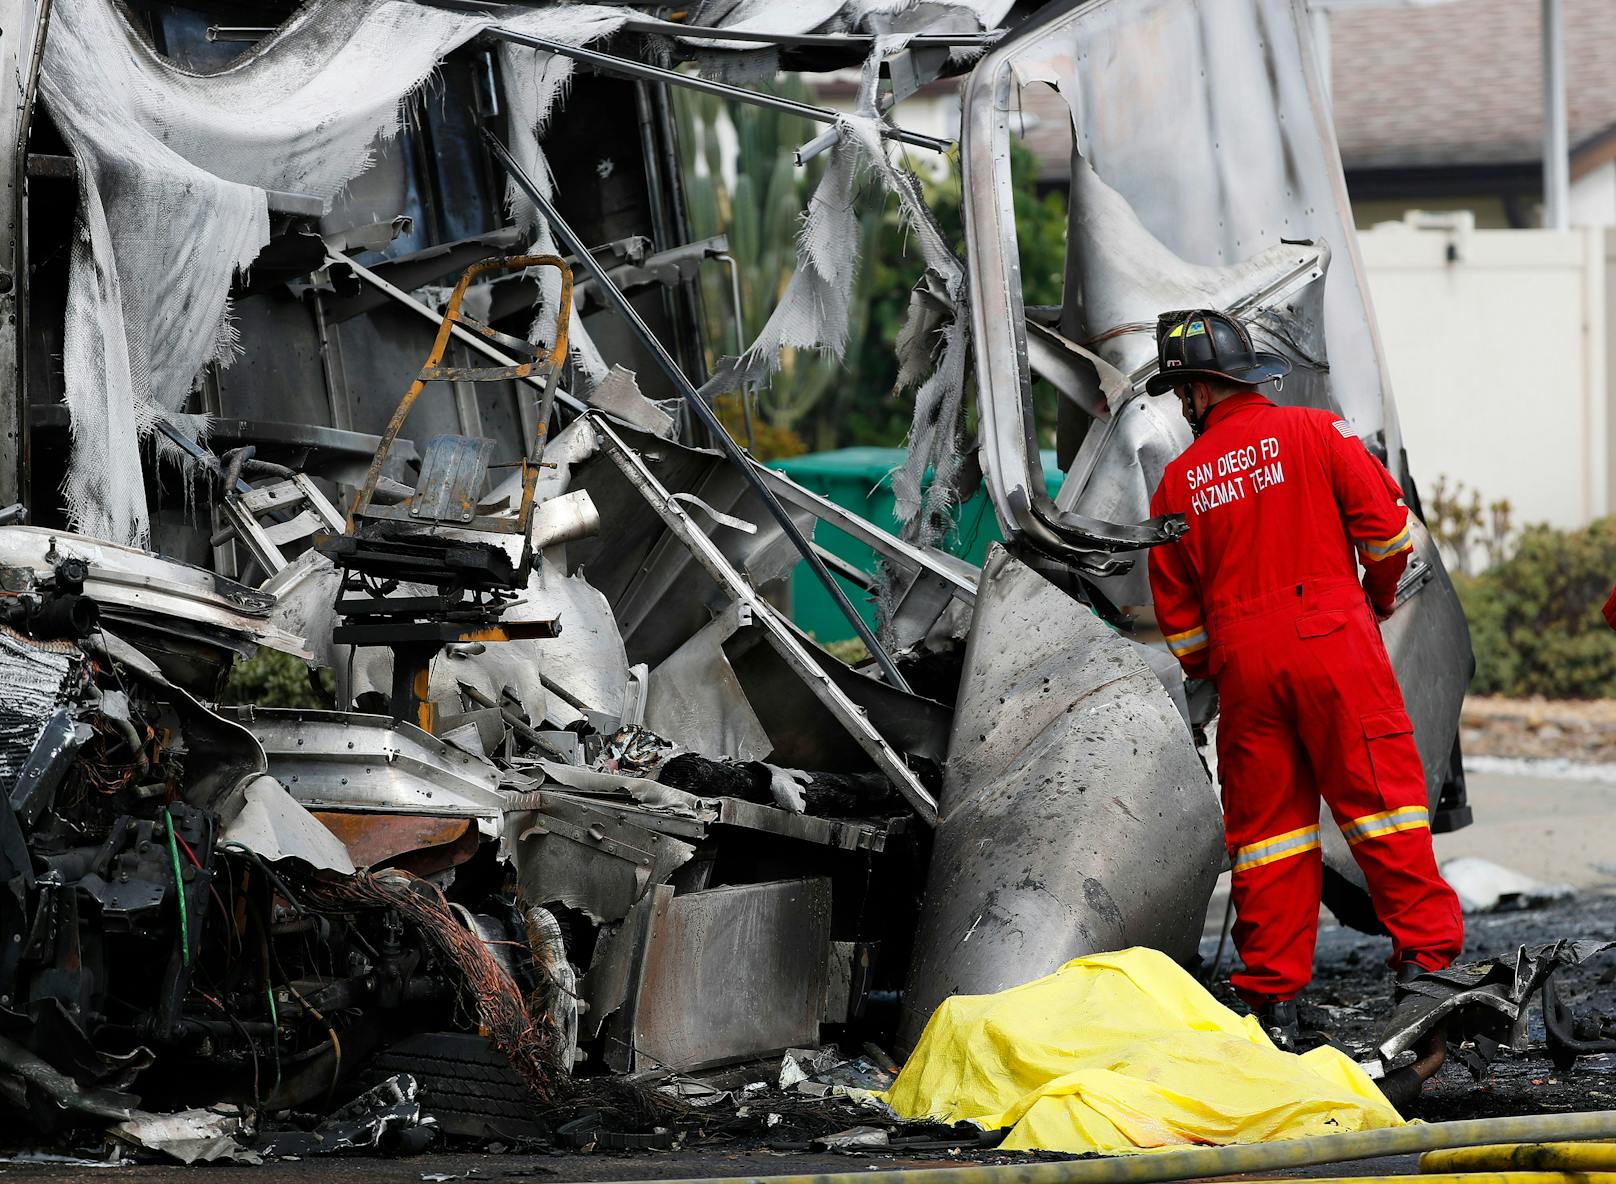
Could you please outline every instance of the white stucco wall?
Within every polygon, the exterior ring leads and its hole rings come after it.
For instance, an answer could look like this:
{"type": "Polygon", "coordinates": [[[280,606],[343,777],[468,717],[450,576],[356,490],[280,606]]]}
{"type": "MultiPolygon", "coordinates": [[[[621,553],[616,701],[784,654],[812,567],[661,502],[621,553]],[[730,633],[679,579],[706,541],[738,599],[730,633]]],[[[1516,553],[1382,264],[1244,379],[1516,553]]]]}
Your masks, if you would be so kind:
{"type": "Polygon", "coordinates": [[[1570,225],[1581,227],[1616,227],[1616,161],[1610,161],[1574,180],[1570,187],[1568,212],[1570,225]]]}
{"type": "Polygon", "coordinates": [[[1616,510],[1612,492],[1609,365],[1607,356],[1606,233],[1602,229],[1442,231],[1385,224],[1358,236],[1412,469],[1421,487],[1429,491],[1440,475],[1479,491],[1485,501],[1508,498],[1517,524],[1542,522],[1573,528],[1616,510]]]}

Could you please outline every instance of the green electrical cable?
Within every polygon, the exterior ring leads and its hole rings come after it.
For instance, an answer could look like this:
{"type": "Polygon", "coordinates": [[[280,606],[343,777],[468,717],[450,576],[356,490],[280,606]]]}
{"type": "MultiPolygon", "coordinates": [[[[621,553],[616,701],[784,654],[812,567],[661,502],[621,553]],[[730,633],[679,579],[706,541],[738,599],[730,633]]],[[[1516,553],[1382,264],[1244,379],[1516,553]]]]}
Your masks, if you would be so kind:
{"type": "Polygon", "coordinates": [[[275,1072],[275,1085],[271,1095],[273,1097],[279,1093],[282,1077],[282,1070],[279,1043],[279,1028],[278,1013],[273,984],[268,982],[266,974],[266,994],[272,1022],[272,1046],[274,1054],[275,1072]]]}
{"type": "Polygon", "coordinates": [[[182,964],[188,968],[190,964],[188,910],[185,894],[182,870],[171,809],[165,809],[165,816],[168,846],[170,853],[178,900],[181,929],[181,942],[182,964]]]}

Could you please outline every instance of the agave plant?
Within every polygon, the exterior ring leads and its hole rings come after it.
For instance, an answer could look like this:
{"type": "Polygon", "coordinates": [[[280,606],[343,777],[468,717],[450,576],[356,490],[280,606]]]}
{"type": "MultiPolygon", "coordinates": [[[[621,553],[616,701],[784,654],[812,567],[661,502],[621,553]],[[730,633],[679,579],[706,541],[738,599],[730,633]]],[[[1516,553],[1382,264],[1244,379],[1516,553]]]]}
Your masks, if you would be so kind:
{"type": "MultiPolygon", "coordinates": [[[[748,105],[729,105],[712,96],[681,91],[677,98],[681,154],[692,234],[699,238],[725,233],[740,270],[740,316],[749,338],[771,315],[797,265],[797,234],[804,209],[824,167],[824,158],[797,166],[794,150],[818,133],[818,126],[802,118],[748,105]]],[[[847,396],[849,367],[840,359],[809,351],[787,350],[780,368],[758,400],[758,415],[769,427],[770,452],[806,450],[805,435],[819,448],[836,444],[834,417],[822,413],[847,396]]],[[[702,275],[710,362],[739,348],[728,276],[717,267],[702,275]]],[[[862,278],[852,301],[846,357],[859,355],[868,321],[868,303],[862,278]]],[[[862,215],[859,252],[871,252],[881,230],[880,206],[862,215]]],[[[790,79],[772,87],[774,93],[808,102],[813,97],[800,80],[790,79]]]]}

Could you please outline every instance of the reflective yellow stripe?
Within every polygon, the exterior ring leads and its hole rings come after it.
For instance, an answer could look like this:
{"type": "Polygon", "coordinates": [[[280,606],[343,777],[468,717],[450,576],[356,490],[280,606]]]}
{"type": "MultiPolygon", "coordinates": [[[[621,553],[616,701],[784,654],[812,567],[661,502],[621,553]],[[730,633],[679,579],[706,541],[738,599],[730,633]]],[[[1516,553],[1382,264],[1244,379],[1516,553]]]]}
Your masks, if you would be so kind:
{"type": "Polygon", "coordinates": [[[1412,542],[1409,528],[1405,526],[1399,534],[1390,539],[1360,542],[1359,549],[1367,559],[1377,561],[1411,548],[1412,542]]]}
{"type": "Polygon", "coordinates": [[[1232,871],[1240,872],[1317,849],[1320,845],[1320,832],[1317,826],[1313,825],[1265,839],[1260,842],[1236,848],[1232,871]]]}
{"type": "Polygon", "coordinates": [[[1191,629],[1180,633],[1166,635],[1165,639],[1174,656],[1182,657],[1198,651],[1206,646],[1209,640],[1208,634],[1204,625],[1199,625],[1191,629]]]}
{"type": "Polygon", "coordinates": [[[1429,827],[1429,814],[1427,808],[1420,806],[1406,806],[1398,809],[1360,817],[1353,820],[1351,824],[1343,828],[1343,834],[1351,846],[1370,839],[1404,831],[1429,827]]]}

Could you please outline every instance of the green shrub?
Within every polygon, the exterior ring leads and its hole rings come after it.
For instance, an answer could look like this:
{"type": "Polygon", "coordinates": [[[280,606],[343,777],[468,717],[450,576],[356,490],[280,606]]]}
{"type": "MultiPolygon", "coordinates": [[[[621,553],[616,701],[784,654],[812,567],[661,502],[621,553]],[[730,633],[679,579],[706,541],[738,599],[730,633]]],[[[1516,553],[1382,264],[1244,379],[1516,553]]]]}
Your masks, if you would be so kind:
{"type": "Polygon", "coordinates": [[[1469,620],[1477,667],[1471,689],[1474,693],[1559,698],[1616,697],[1616,639],[1600,612],[1616,578],[1616,518],[1605,518],[1571,533],[1540,525],[1521,531],[1511,556],[1476,576],[1456,576],[1454,580],[1469,620]]]}
{"type": "Polygon", "coordinates": [[[320,668],[316,675],[324,694],[317,694],[311,684],[308,665],[299,658],[261,646],[252,658],[237,661],[231,669],[221,700],[226,704],[271,707],[329,709],[333,706],[335,690],[334,671],[320,668]]]}
{"type": "Polygon", "coordinates": [[[824,648],[836,658],[849,665],[856,665],[868,660],[871,656],[862,639],[856,637],[824,644],[824,648]]]}

